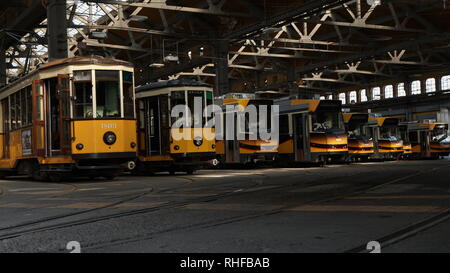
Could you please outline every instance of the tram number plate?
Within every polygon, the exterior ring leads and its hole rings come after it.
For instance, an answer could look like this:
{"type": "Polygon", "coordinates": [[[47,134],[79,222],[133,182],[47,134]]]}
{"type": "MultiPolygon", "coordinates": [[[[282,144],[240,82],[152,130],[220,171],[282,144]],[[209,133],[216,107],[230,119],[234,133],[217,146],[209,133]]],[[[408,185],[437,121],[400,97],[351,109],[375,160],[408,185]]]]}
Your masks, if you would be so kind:
{"type": "Polygon", "coordinates": [[[116,129],[117,127],[117,125],[115,124],[102,124],[101,127],[103,129],[116,129]]]}

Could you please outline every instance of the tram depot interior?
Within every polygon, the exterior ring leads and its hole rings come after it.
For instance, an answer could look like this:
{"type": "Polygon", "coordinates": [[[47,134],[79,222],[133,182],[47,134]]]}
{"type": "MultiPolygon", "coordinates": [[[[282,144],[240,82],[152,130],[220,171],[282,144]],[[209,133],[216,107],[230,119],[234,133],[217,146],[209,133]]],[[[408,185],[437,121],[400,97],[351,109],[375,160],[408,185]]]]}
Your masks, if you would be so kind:
{"type": "Polygon", "coordinates": [[[198,253],[409,252],[450,252],[450,46],[450,2],[445,0],[282,0],[205,0],[171,1],[10,0],[0,2],[0,191],[0,252],[105,252],[198,253]],[[190,111],[174,115],[174,108],[181,105],[190,111]],[[207,116],[211,106],[218,112],[207,116]],[[175,127],[185,117],[181,130],[175,127]],[[182,132],[184,138],[175,138],[176,132],[182,132]]]}

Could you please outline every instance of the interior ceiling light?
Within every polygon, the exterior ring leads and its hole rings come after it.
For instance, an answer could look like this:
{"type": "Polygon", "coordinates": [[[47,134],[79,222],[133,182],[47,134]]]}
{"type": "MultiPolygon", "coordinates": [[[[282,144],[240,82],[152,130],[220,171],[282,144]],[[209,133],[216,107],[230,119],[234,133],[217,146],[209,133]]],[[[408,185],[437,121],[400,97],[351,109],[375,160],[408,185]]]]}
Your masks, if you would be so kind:
{"type": "Polygon", "coordinates": [[[129,17],[130,22],[131,21],[135,21],[140,22],[147,21],[148,19],[148,17],[147,16],[139,15],[133,15],[129,17]]]}
{"type": "Polygon", "coordinates": [[[108,33],[99,31],[95,31],[90,33],[90,37],[94,39],[105,39],[107,38],[107,34],[108,33]]]}

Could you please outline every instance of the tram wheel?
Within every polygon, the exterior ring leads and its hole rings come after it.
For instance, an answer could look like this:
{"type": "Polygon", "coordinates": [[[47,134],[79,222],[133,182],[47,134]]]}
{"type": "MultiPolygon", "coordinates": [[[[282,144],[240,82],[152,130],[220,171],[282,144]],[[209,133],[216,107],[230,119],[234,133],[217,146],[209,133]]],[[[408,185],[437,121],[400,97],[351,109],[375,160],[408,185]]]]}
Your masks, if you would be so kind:
{"type": "Polygon", "coordinates": [[[107,178],[105,179],[111,181],[115,179],[117,177],[114,175],[108,175],[103,177],[107,178]]]}
{"type": "Polygon", "coordinates": [[[61,182],[62,178],[60,175],[58,175],[52,174],[54,175],[49,175],[49,177],[48,177],[51,182],[61,182]]]}
{"type": "Polygon", "coordinates": [[[169,174],[171,175],[175,175],[175,170],[169,170],[169,174]]]}
{"type": "Polygon", "coordinates": [[[47,174],[43,173],[38,169],[33,171],[31,177],[32,175],[33,180],[38,181],[44,181],[48,179],[48,178],[47,174]]]}
{"type": "Polygon", "coordinates": [[[190,169],[186,170],[186,173],[189,175],[193,175],[195,172],[195,170],[193,169],[190,169]]]}

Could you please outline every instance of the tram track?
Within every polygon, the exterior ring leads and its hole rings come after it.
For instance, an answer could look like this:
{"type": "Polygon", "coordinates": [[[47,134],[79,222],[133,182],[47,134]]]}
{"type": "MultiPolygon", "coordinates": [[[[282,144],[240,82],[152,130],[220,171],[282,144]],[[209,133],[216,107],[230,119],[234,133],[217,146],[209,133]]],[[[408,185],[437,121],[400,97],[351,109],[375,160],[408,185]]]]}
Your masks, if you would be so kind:
{"type": "MultiPolygon", "coordinates": [[[[14,232],[0,235],[0,241],[13,238],[32,233],[45,231],[79,225],[97,222],[100,221],[122,217],[142,214],[168,208],[173,208],[183,206],[195,202],[209,202],[217,200],[217,199],[227,197],[233,194],[237,188],[235,189],[223,194],[216,194],[187,201],[181,202],[171,202],[158,206],[144,209],[134,210],[97,217],[94,217],[85,219],[66,222],[66,223],[50,225],[45,227],[28,229],[24,231],[14,232]]],[[[135,197],[110,204],[109,205],[73,213],[41,219],[37,221],[29,222],[13,226],[0,229],[1,232],[33,226],[51,221],[59,220],[70,217],[77,216],[88,213],[114,207],[124,203],[132,201],[149,194],[149,192],[135,197]]],[[[165,189],[154,193],[163,193],[174,189],[165,189]]],[[[250,188],[255,185],[259,185],[259,182],[249,187],[250,188]]],[[[179,189],[180,185],[176,188],[179,189]]],[[[242,189],[242,186],[238,187],[242,189]]]]}
{"type": "MultiPolygon", "coordinates": [[[[430,229],[450,219],[450,208],[444,208],[440,213],[436,214],[414,223],[403,227],[393,232],[387,234],[373,241],[380,243],[381,247],[384,248],[398,243],[408,239],[420,233],[430,229]]],[[[343,252],[350,253],[367,253],[371,251],[366,249],[368,245],[364,244],[343,252]]]]}
{"type": "MultiPolygon", "coordinates": [[[[426,171],[420,171],[407,176],[395,179],[382,184],[355,191],[353,193],[325,198],[320,198],[299,204],[283,206],[283,207],[259,213],[248,214],[235,217],[203,223],[195,224],[179,228],[170,229],[145,235],[146,236],[118,240],[106,243],[89,245],[85,245],[83,249],[95,249],[139,241],[151,239],[153,236],[171,232],[184,231],[194,229],[201,229],[215,227],[222,225],[229,224],[261,217],[273,215],[284,212],[299,206],[329,202],[363,194],[400,182],[407,180],[413,177],[419,176],[436,170],[441,168],[436,168],[426,171]]],[[[384,242],[389,239],[388,243],[391,244],[398,240],[397,234],[411,236],[419,232],[424,228],[430,228],[450,218],[450,209],[448,209],[437,215],[435,215],[417,224],[394,233],[392,235],[384,237],[379,240],[384,242]]],[[[357,248],[362,250],[366,248],[366,245],[357,248]]]]}
{"type": "MultiPolygon", "coordinates": [[[[47,222],[51,221],[60,220],[74,216],[78,216],[89,213],[103,210],[108,208],[112,208],[128,202],[134,201],[147,195],[151,193],[159,194],[162,193],[166,193],[175,190],[179,190],[184,188],[190,185],[195,182],[195,179],[187,177],[176,177],[187,181],[186,183],[169,188],[162,189],[157,191],[153,188],[146,191],[118,201],[112,203],[107,205],[94,208],[77,212],[70,213],[43,218],[35,221],[31,221],[8,227],[0,228],[0,232],[16,229],[28,227],[38,225],[47,222]]],[[[1,241],[4,236],[0,235],[0,239],[1,241]]],[[[75,185],[72,186],[76,187],[75,185]]]]}
{"type": "MultiPolygon", "coordinates": [[[[318,186],[317,181],[312,181],[300,184],[298,182],[280,186],[270,185],[261,189],[257,188],[264,184],[264,180],[269,178],[266,174],[257,173],[258,177],[250,179],[253,183],[245,188],[240,184],[236,187],[230,188],[225,192],[219,193],[197,198],[193,198],[179,202],[168,202],[162,205],[153,207],[127,211],[99,216],[36,227],[36,225],[73,216],[104,209],[104,207],[92,209],[88,211],[79,212],[72,215],[66,214],[54,219],[47,219],[32,223],[23,224],[1,229],[0,232],[7,232],[0,235],[0,241],[11,239],[31,234],[73,227],[130,216],[134,216],[159,211],[164,209],[168,209],[181,207],[196,203],[206,203],[229,197],[248,194],[268,192],[275,190],[280,190],[299,187],[318,186]],[[255,188],[256,186],[257,190],[250,190],[255,188]]],[[[163,233],[193,229],[198,228],[205,228],[222,225],[275,214],[283,212],[292,208],[313,203],[321,203],[341,199],[360,194],[366,193],[385,186],[407,180],[413,177],[422,175],[445,167],[442,167],[418,171],[412,174],[400,177],[381,184],[369,186],[361,186],[345,194],[327,196],[299,204],[284,206],[279,208],[258,213],[252,213],[244,215],[194,224],[147,234],[142,237],[125,238],[105,243],[85,245],[86,249],[125,243],[131,241],[144,240],[163,233]]],[[[178,186],[175,188],[164,189],[155,193],[167,192],[176,189],[177,192],[184,187],[178,186]]],[[[360,174],[349,175],[347,174],[338,178],[342,180],[348,179],[353,176],[357,176],[360,174]]],[[[186,186],[194,182],[196,179],[189,178],[186,186]]],[[[293,174],[285,177],[293,177],[299,174],[293,174]]],[[[117,206],[119,204],[111,204],[107,207],[117,206]]],[[[131,201],[123,199],[121,203],[131,201]]]]}
{"type": "MultiPolygon", "coordinates": [[[[224,193],[211,195],[199,198],[195,198],[180,202],[172,202],[154,207],[117,213],[67,222],[39,227],[31,228],[24,230],[16,231],[17,226],[1,230],[0,231],[13,231],[0,235],[0,241],[19,237],[30,234],[67,228],[125,217],[155,212],[161,210],[186,206],[195,203],[204,203],[216,201],[223,198],[251,193],[260,193],[269,191],[286,189],[291,187],[296,188],[300,185],[297,183],[285,185],[275,186],[247,192],[252,186],[238,192],[230,190],[224,193]]],[[[325,198],[321,198],[298,204],[288,206],[284,206],[278,209],[266,211],[261,213],[254,213],[208,222],[201,223],[174,229],[167,230],[150,234],[146,234],[146,236],[153,236],[162,233],[187,229],[192,228],[199,228],[220,225],[264,216],[279,213],[291,208],[312,203],[319,203],[346,197],[353,194],[371,190],[382,185],[375,185],[377,186],[365,187],[362,186],[348,194],[336,196],[328,196],[325,198]]],[[[383,184],[386,185],[405,180],[413,176],[412,175],[396,179],[383,184]]],[[[310,186],[317,185],[316,180],[302,185],[301,186],[310,186]]],[[[415,176],[421,175],[425,171],[421,171],[413,174],[415,176]]],[[[261,181],[258,181],[253,187],[261,185],[261,181]]],[[[348,175],[341,177],[341,179],[348,179],[348,175]]],[[[22,226],[23,229],[31,226],[22,226]]],[[[124,240],[130,240],[129,238],[124,240]]],[[[131,238],[135,240],[137,238],[131,238]]]]}
{"type": "MultiPolygon", "coordinates": [[[[154,188],[151,187],[140,193],[136,195],[128,196],[124,199],[102,206],[86,210],[70,213],[48,217],[42,218],[34,221],[30,221],[12,226],[8,227],[0,228],[0,232],[2,231],[36,225],[50,221],[60,220],[66,218],[85,214],[109,208],[115,207],[122,204],[129,202],[134,201],[151,193],[154,192],[154,188]]],[[[68,183],[57,183],[62,184],[69,185],[73,187],[72,191],[68,192],[68,191],[62,194],[54,195],[47,198],[55,198],[70,194],[75,192],[81,189],[76,185],[68,183]]],[[[189,181],[181,185],[176,185],[177,188],[186,186],[194,182],[190,179],[185,179],[189,181]]],[[[170,189],[165,189],[157,192],[159,193],[171,190],[173,188],[168,188],[170,189]]]]}
{"type": "MultiPolygon", "coordinates": [[[[59,193],[50,196],[47,198],[56,198],[60,197],[76,192],[78,189],[79,188],[75,185],[68,183],[54,183],[48,182],[50,183],[46,183],[46,185],[63,185],[71,187],[69,188],[71,189],[64,190],[59,193]]],[[[9,192],[7,189],[0,187],[0,196],[7,196],[6,193],[9,192]]],[[[17,201],[6,201],[8,202],[0,203],[0,207],[2,205],[12,204],[10,203],[14,203],[17,201]]],[[[23,200],[21,201],[28,201],[33,199],[31,196],[30,198],[26,198],[23,200]]]]}

